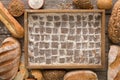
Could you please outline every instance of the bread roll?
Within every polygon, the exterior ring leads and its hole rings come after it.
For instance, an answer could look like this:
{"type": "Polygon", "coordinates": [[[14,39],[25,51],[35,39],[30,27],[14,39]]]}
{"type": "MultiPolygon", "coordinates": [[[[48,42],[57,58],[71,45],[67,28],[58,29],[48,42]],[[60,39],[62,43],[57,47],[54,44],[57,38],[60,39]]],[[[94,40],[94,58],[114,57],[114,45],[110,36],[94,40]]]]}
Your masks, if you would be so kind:
{"type": "Polygon", "coordinates": [[[78,9],[93,9],[93,5],[92,5],[90,0],[73,0],[73,5],[78,9]]]}
{"type": "Polygon", "coordinates": [[[65,76],[66,71],[62,70],[44,70],[43,73],[44,79],[47,80],[63,80],[64,74],[65,76]]]}
{"type": "Polygon", "coordinates": [[[64,76],[64,80],[98,80],[97,76],[94,72],[90,71],[71,71],[73,72],[69,72],[64,76]]]}
{"type": "Polygon", "coordinates": [[[25,11],[24,4],[21,0],[11,0],[11,1],[8,6],[8,10],[11,15],[15,17],[17,17],[21,16],[24,12],[25,11]]]}
{"type": "Polygon", "coordinates": [[[0,1],[0,20],[4,23],[7,28],[11,33],[14,37],[18,38],[22,38],[24,35],[24,30],[22,26],[16,21],[18,20],[16,20],[12,17],[8,11],[3,5],[0,1]]]}
{"type": "Polygon", "coordinates": [[[120,43],[120,27],[119,29],[120,23],[120,0],[118,0],[115,4],[113,8],[111,16],[109,21],[108,28],[109,37],[112,41],[114,43],[120,43]]]}
{"type": "Polygon", "coordinates": [[[19,42],[15,39],[11,37],[9,37],[5,39],[2,43],[2,44],[0,48],[0,78],[4,80],[12,80],[16,75],[18,71],[19,64],[21,52],[20,46],[19,42]]]}
{"type": "Polygon", "coordinates": [[[112,45],[110,48],[109,55],[109,59],[108,64],[109,62],[108,69],[108,80],[119,80],[120,78],[120,47],[118,46],[112,45]]]}

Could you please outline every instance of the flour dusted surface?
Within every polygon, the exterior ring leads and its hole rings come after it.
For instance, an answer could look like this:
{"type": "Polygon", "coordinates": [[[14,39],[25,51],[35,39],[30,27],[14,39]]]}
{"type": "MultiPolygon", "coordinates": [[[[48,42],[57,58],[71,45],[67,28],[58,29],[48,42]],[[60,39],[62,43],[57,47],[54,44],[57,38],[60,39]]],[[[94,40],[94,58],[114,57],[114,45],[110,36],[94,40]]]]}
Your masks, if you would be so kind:
{"type": "Polygon", "coordinates": [[[38,13],[33,13],[28,15],[28,46],[29,64],[32,65],[48,65],[52,64],[57,65],[63,65],[72,64],[85,65],[83,64],[91,65],[95,64],[97,65],[101,64],[101,14],[99,13],[46,13],[48,14],[44,13],[36,14],[38,13]]]}

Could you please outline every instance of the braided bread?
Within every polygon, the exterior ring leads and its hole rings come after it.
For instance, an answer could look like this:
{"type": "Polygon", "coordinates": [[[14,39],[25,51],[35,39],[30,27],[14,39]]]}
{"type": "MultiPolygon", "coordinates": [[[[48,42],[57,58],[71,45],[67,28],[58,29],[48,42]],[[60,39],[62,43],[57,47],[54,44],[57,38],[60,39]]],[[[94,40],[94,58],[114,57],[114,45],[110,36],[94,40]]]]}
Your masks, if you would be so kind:
{"type": "Polygon", "coordinates": [[[120,0],[118,0],[114,6],[114,8],[113,8],[111,16],[109,21],[108,28],[109,37],[112,41],[114,43],[120,43],[120,0]]]}
{"type": "Polygon", "coordinates": [[[11,37],[7,38],[3,41],[3,42],[0,48],[0,78],[6,80],[12,80],[14,78],[18,71],[20,57],[21,51],[19,42],[15,39],[11,37]]]}

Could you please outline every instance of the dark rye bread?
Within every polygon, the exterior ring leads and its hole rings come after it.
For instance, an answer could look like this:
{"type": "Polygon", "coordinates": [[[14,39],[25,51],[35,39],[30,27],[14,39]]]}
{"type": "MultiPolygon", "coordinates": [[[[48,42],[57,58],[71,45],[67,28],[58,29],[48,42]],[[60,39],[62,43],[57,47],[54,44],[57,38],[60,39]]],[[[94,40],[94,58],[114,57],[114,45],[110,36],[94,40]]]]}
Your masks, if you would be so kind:
{"type": "Polygon", "coordinates": [[[0,50],[0,78],[6,80],[12,80],[14,78],[18,71],[19,64],[21,51],[19,42],[15,39],[11,37],[9,37],[5,39],[1,45],[0,50]]]}
{"type": "Polygon", "coordinates": [[[93,5],[91,4],[90,0],[73,0],[73,4],[76,8],[81,9],[93,9],[93,5]]]}

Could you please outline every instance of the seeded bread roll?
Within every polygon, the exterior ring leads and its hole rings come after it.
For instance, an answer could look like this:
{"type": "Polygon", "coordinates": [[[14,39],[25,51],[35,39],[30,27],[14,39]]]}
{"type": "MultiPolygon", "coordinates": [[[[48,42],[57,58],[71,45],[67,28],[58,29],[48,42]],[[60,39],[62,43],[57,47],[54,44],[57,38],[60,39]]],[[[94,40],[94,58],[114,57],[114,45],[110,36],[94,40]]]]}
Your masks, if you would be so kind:
{"type": "Polygon", "coordinates": [[[64,74],[65,76],[65,71],[63,70],[44,70],[43,73],[44,79],[47,80],[63,80],[64,74]]]}
{"type": "Polygon", "coordinates": [[[90,0],[73,0],[73,4],[76,8],[81,9],[93,9],[93,5],[91,4],[90,0]]]}
{"type": "Polygon", "coordinates": [[[19,64],[21,52],[20,46],[19,42],[15,39],[11,37],[7,38],[3,41],[3,42],[0,48],[0,78],[4,80],[12,80],[16,75],[18,71],[19,64]]]}
{"type": "Polygon", "coordinates": [[[71,71],[73,72],[69,72],[64,76],[64,80],[98,80],[97,76],[94,72],[90,71],[71,71]]]}
{"type": "Polygon", "coordinates": [[[17,17],[21,16],[24,12],[25,10],[23,2],[20,0],[11,0],[11,1],[8,6],[8,10],[11,15],[15,17],[17,17]]]}
{"type": "Polygon", "coordinates": [[[111,16],[109,22],[108,29],[109,37],[112,41],[114,43],[120,43],[120,26],[119,28],[120,24],[120,0],[118,0],[115,4],[113,8],[111,16]]]}

